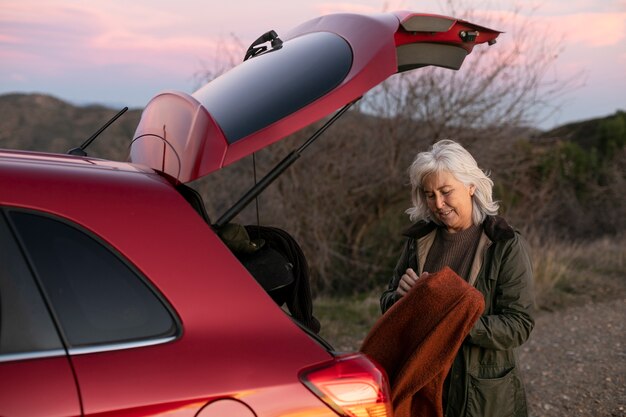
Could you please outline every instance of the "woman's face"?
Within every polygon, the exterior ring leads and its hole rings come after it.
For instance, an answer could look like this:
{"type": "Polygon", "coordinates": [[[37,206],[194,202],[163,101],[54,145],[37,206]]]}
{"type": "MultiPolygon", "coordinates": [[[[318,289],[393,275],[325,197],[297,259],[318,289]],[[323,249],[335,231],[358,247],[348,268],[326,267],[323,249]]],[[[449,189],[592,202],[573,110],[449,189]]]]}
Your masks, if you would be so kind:
{"type": "Polygon", "coordinates": [[[448,231],[452,233],[464,230],[472,226],[472,198],[475,188],[473,185],[466,187],[462,182],[458,181],[454,175],[446,171],[435,173],[426,176],[422,184],[428,207],[435,217],[440,222],[447,227],[448,231]]]}

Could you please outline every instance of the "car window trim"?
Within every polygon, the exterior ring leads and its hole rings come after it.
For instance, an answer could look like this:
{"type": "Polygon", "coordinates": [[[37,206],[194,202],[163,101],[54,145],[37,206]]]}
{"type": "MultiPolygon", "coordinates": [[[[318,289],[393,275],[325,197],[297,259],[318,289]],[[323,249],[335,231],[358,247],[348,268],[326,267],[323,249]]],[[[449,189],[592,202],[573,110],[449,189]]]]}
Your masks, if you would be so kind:
{"type": "Polygon", "coordinates": [[[68,353],[63,349],[58,349],[42,351],[38,351],[14,353],[0,354],[0,363],[16,361],[41,359],[57,357],[74,356],[114,351],[139,348],[152,346],[169,343],[177,339],[176,335],[168,337],[131,342],[116,343],[108,344],[96,345],[85,347],[76,347],[68,349],[68,353]]]}
{"type": "Polygon", "coordinates": [[[32,360],[49,358],[60,357],[65,357],[68,355],[64,349],[54,349],[52,350],[38,351],[26,352],[12,353],[0,354],[0,363],[27,360],[32,360]]]}
{"type": "Polygon", "coordinates": [[[84,355],[87,354],[98,353],[121,350],[132,349],[164,344],[174,341],[180,336],[171,336],[127,342],[109,343],[96,345],[73,347],[69,348],[68,352],[70,356],[84,355]]]}

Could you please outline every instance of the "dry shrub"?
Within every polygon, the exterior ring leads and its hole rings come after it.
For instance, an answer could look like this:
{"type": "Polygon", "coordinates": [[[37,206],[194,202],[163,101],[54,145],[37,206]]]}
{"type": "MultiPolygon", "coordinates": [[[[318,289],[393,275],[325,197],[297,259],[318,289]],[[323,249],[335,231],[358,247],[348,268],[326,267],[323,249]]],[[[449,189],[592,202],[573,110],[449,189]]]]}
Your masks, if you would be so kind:
{"type": "Polygon", "coordinates": [[[550,234],[545,234],[535,230],[531,230],[524,234],[530,246],[531,256],[533,265],[534,279],[534,289],[537,302],[540,306],[542,299],[548,295],[559,283],[571,276],[575,273],[574,266],[575,260],[581,257],[584,252],[584,247],[580,244],[569,241],[559,240],[555,238],[550,234]]]}
{"type": "Polygon", "coordinates": [[[616,237],[611,237],[607,236],[594,240],[582,245],[583,252],[576,258],[575,263],[577,268],[603,274],[613,274],[618,275],[626,280],[626,233],[616,237]]]}
{"type": "Polygon", "coordinates": [[[560,297],[557,293],[561,291],[575,293],[589,291],[594,287],[597,294],[614,293],[609,295],[614,296],[623,290],[626,273],[626,236],[608,237],[585,241],[576,241],[560,239],[551,234],[541,233],[536,229],[526,231],[525,235],[530,245],[534,271],[534,290],[538,307],[542,308],[554,303],[560,297]]]}

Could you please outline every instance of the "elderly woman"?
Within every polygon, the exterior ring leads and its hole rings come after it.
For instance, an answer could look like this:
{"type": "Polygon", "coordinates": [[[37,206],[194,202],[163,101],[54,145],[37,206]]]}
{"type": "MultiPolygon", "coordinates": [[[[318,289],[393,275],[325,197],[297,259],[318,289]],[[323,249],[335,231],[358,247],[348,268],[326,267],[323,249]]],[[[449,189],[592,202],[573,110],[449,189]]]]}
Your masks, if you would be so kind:
{"type": "Polygon", "coordinates": [[[408,237],[388,288],[382,295],[380,302],[383,313],[408,292],[415,282],[426,274],[437,272],[446,265],[484,295],[485,311],[470,332],[457,354],[444,384],[443,405],[444,416],[479,416],[483,417],[528,416],[524,389],[519,374],[515,349],[527,340],[534,325],[532,314],[533,301],[531,264],[525,240],[502,218],[497,216],[498,204],[492,200],[493,183],[479,167],[470,153],[457,143],[449,140],[443,140],[434,144],[429,151],[419,153],[409,169],[412,188],[411,194],[413,205],[407,212],[414,223],[404,234],[408,237]]]}

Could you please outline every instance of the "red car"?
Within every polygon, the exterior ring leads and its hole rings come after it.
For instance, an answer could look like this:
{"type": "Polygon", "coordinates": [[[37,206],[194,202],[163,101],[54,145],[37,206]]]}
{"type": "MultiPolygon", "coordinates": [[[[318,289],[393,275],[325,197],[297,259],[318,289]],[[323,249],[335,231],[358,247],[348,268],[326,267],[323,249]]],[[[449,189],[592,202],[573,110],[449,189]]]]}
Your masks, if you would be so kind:
{"type": "Polygon", "coordinates": [[[457,70],[476,43],[493,43],[499,32],[449,17],[402,12],[373,15],[336,14],[306,22],[281,38],[270,31],[251,46],[244,62],[191,95],[164,91],[147,104],[132,142],[130,164],[89,158],[82,148],[65,155],[0,150],[0,415],[14,417],[99,415],[104,416],[344,416],[391,416],[389,386],[383,371],[360,353],[339,354],[295,316],[286,311],[271,293],[245,266],[218,234],[243,207],[300,154],[308,142],[215,222],[207,218],[198,195],[184,184],[215,171],[351,103],[394,73],[432,64],[457,70]]]}

